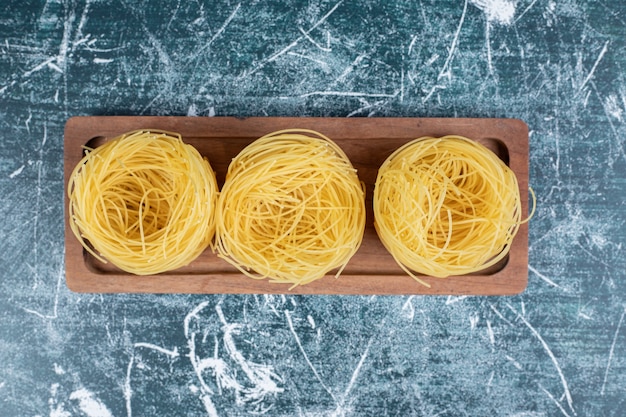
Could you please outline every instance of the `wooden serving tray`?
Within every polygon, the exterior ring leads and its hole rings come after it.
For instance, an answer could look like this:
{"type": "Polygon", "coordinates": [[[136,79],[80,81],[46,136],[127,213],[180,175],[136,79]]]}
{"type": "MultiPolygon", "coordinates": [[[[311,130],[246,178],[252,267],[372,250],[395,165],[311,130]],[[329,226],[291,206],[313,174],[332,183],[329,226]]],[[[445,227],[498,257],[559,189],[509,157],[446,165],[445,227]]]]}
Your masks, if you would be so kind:
{"type": "Polygon", "coordinates": [[[65,191],[65,253],[67,286],[73,291],[99,293],[233,293],[386,295],[391,294],[476,295],[510,295],[520,293],[526,288],[528,276],[528,224],[522,225],[512,245],[509,255],[502,263],[478,274],[445,278],[423,277],[432,287],[425,287],[404,273],[382,245],[373,227],[372,194],[378,168],[395,149],[408,141],[423,136],[463,135],[484,144],[498,154],[516,173],[521,193],[523,217],[528,213],[528,126],[518,119],[406,118],[311,118],[270,117],[261,118],[142,116],[88,116],[70,118],[65,127],[64,152],[65,187],[72,171],[83,155],[83,145],[95,146],[122,133],[138,129],[160,129],[180,133],[184,141],[194,146],[210,160],[221,188],[229,162],[248,144],[267,133],[288,128],[303,128],[316,130],[336,141],[346,152],[366,186],[367,223],[363,243],[339,278],[329,275],[317,281],[289,290],[290,285],[248,278],[208,250],[188,266],[174,271],[152,276],[137,276],[121,271],[110,264],[103,264],[87,253],[72,233],[68,221],[68,197],[65,191]]]}

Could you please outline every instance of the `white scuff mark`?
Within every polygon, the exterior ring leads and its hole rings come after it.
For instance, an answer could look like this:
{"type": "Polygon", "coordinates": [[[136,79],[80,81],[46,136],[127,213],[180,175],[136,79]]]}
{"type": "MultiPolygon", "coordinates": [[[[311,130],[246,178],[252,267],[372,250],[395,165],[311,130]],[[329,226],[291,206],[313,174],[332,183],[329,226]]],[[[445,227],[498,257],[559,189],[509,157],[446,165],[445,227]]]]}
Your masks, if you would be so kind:
{"type": "Polygon", "coordinates": [[[2,94],[10,87],[14,86],[17,82],[14,80],[9,83],[9,84],[4,86],[1,88],[0,89],[0,94],[2,94]]]}
{"type": "MultiPolygon", "coordinates": [[[[217,351],[214,357],[210,357],[199,360],[199,366],[202,371],[209,369],[212,370],[215,377],[218,390],[218,394],[222,394],[224,390],[228,389],[233,390],[236,392],[241,392],[245,389],[244,386],[239,383],[236,378],[236,374],[233,372],[225,361],[217,357],[217,351]]],[[[238,395],[238,404],[242,403],[238,395]]]]}
{"type": "Polygon", "coordinates": [[[198,116],[197,111],[196,105],[192,103],[189,107],[187,112],[187,116],[190,117],[194,117],[198,116]]]}
{"type": "Polygon", "coordinates": [[[306,362],[320,384],[333,400],[337,406],[339,403],[336,397],[326,384],[325,384],[314,365],[313,365],[305,351],[303,346],[297,333],[294,328],[292,319],[289,311],[285,309],[284,313],[288,323],[289,328],[299,349],[303,356],[306,362]]]}
{"type": "Polygon", "coordinates": [[[306,60],[313,62],[317,64],[322,68],[324,72],[330,72],[330,66],[325,62],[321,60],[302,54],[296,53],[291,51],[287,53],[288,55],[292,56],[306,60]]]}
{"type": "Polygon", "coordinates": [[[57,280],[54,299],[53,303],[52,314],[43,314],[35,310],[24,308],[22,309],[27,313],[32,314],[46,320],[53,320],[57,319],[58,315],[58,309],[59,295],[61,284],[64,278],[64,268],[62,264],[57,273],[57,280]]]}
{"type": "Polygon", "coordinates": [[[533,0],[530,5],[525,8],[518,16],[515,20],[514,23],[517,23],[537,2],[539,0],[533,0]]]}
{"type": "Polygon", "coordinates": [[[542,412],[527,411],[523,411],[513,414],[512,414],[507,417],[546,417],[546,413],[542,412]]]}
{"type": "Polygon", "coordinates": [[[613,357],[618,335],[622,325],[624,318],[626,314],[626,308],[622,313],[618,322],[617,326],[609,352],[609,358],[608,356],[607,364],[604,377],[603,382],[600,393],[603,397],[604,396],[606,384],[607,383],[609,371],[613,357]]]}
{"type": "MultiPolygon", "coordinates": [[[[593,246],[588,244],[588,241],[592,243],[606,241],[602,247],[598,246],[598,250],[608,247],[615,247],[617,254],[621,249],[620,245],[612,241],[612,230],[615,224],[615,219],[603,219],[601,222],[594,218],[586,218],[585,214],[576,206],[567,205],[568,212],[568,216],[551,229],[547,231],[540,237],[531,244],[536,245],[540,243],[544,240],[556,239],[558,243],[563,244],[571,245],[571,242],[596,262],[604,265],[609,266],[604,256],[600,258],[592,252],[593,246]],[[586,242],[587,244],[583,246],[580,242],[586,242]]],[[[623,149],[618,149],[620,156],[623,156],[623,149]]],[[[614,161],[609,160],[609,164],[614,161]]],[[[609,124],[612,124],[609,119],[609,124]]]]}
{"type": "Polygon", "coordinates": [[[241,6],[241,3],[237,4],[237,5],[233,11],[225,21],[223,24],[213,36],[209,42],[208,45],[209,46],[220,36],[232,21],[237,13],[241,6]]]}
{"type": "Polygon", "coordinates": [[[466,296],[448,296],[446,300],[445,305],[451,305],[464,300],[468,297],[466,296]]]}
{"type": "MultiPolygon", "coordinates": [[[[620,122],[624,122],[623,113],[624,113],[616,95],[610,94],[605,101],[605,105],[606,113],[616,119],[620,122]]],[[[625,108],[626,107],[626,103],[624,103],[625,108]]]]}
{"type": "Polygon", "coordinates": [[[401,70],[400,89],[400,102],[403,103],[404,101],[404,94],[405,76],[404,67],[403,65],[401,70]]]}
{"type": "Polygon", "coordinates": [[[306,39],[319,49],[324,52],[328,52],[332,51],[332,48],[330,48],[330,44],[329,35],[327,38],[327,46],[325,47],[321,45],[312,38],[305,30],[300,27],[299,26],[298,30],[302,33],[305,38],[306,39]]]}
{"type": "Polygon", "coordinates": [[[522,365],[518,362],[512,357],[508,355],[505,355],[506,359],[510,361],[513,365],[513,366],[519,370],[523,370],[523,369],[522,365]]]}
{"type": "Polygon", "coordinates": [[[417,35],[413,35],[409,44],[407,54],[410,56],[412,53],[412,51],[417,41],[418,37],[417,35]]]}
{"type": "MultiPolygon", "coordinates": [[[[184,323],[184,332],[187,339],[189,351],[188,355],[200,384],[200,389],[194,386],[189,389],[198,394],[209,416],[213,417],[218,415],[212,398],[215,394],[220,395],[226,390],[234,391],[237,405],[252,404],[255,408],[254,413],[259,414],[266,413],[273,405],[266,406],[262,403],[267,395],[283,392],[283,388],[278,386],[277,382],[283,381],[274,371],[273,366],[257,363],[246,359],[239,350],[234,337],[240,335],[244,326],[238,323],[229,323],[226,318],[219,303],[215,308],[222,325],[220,332],[222,341],[226,355],[220,355],[218,334],[214,334],[214,351],[212,357],[200,358],[196,351],[196,334],[203,330],[192,331],[190,327],[192,320],[199,320],[199,313],[208,306],[208,302],[202,302],[186,316],[184,323]],[[210,375],[214,378],[217,389],[217,393],[208,385],[205,375],[210,375]]],[[[206,329],[202,333],[202,343],[206,343],[210,333],[206,329]]]]}
{"type": "MultiPolygon", "coordinates": [[[[36,193],[34,208],[33,231],[33,264],[38,266],[39,260],[39,215],[41,211],[41,204],[42,184],[44,157],[44,148],[47,141],[47,124],[44,123],[43,128],[43,137],[38,152],[39,156],[36,162],[37,168],[36,193]]],[[[33,268],[33,289],[37,288],[40,282],[39,275],[39,268],[33,268]]],[[[28,312],[36,314],[43,318],[56,318],[56,311],[53,317],[45,317],[33,310],[25,310],[28,312]]]]}
{"type": "Polygon", "coordinates": [[[155,50],[159,61],[163,65],[167,83],[167,88],[160,91],[140,112],[140,114],[144,114],[153,104],[165,94],[166,90],[171,88],[180,73],[164,46],[142,21],[142,28],[154,50],[155,50]]]}
{"type": "Polygon", "coordinates": [[[492,304],[489,304],[489,307],[495,312],[498,317],[508,324],[508,325],[513,326],[513,323],[512,323],[502,315],[500,311],[492,304]]]}
{"type": "Polygon", "coordinates": [[[451,79],[451,71],[449,70],[452,59],[457,46],[458,41],[461,29],[466,15],[467,9],[468,0],[465,0],[461,17],[458,24],[457,29],[454,35],[453,40],[449,49],[448,55],[444,64],[438,75],[437,80],[441,79],[444,75],[451,79]]]}
{"type": "Polygon", "coordinates": [[[507,303],[507,307],[514,313],[539,341],[551,360],[554,366],[561,381],[564,390],[564,394],[569,407],[572,412],[576,415],[573,406],[573,402],[567,381],[559,364],[554,354],[547,343],[540,334],[520,313],[516,311],[514,307],[507,303]]]}
{"type": "Polygon", "coordinates": [[[34,73],[41,70],[42,69],[49,66],[49,64],[57,60],[57,57],[51,57],[37,65],[29,70],[23,73],[22,76],[26,78],[33,74],[34,73]]]}
{"type": "Polygon", "coordinates": [[[131,375],[134,362],[134,355],[131,354],[131,357],[128,364],[126,373],[126,377],[123,389],[123,394],[125,399],[125,403],[126,407],[127,417],[132,417],[132,409],[131,402],[132,396],[131,375]]]}
{"type": "Polygon", "coordinates": [[[170,56],[163,45],[151,31],[144,25],[142,25],[144,32],[147,36],[150,43],[153,47],[156,52],[160,62],[162,63],[167,70],[168,77],[172,78],[175,73],[175,65],[170,56]]]}
{"type": "MultiPolygon", "coordinates": [[[[605,101],[603,101],[594,85],[594,89],[597,96],[603,104],[603,109],[608,121],[615,139],[614,143],[616,148],[615,153],[611,152],[609,155],[609,166],[612,168],[615,162],[621,157],[626,160],[626,153],[624,152],[624,148],[621,142],[623,138],[619,135],[617,130],[608,111],[605,101]]],[[[622,94],[622,100],[626,109],[626,99],[622,94]]]]}
{"type": "Polygon", "coordinates": [[[50,408],[50,417],[72,417],[72,415],[68,411],[63,408],[63,404],[55,404],[54,406],[50,408]]]}
{"type": "Polygon", "coordinates": [[[284,299],[279,299],[276,295],[268,294],[263,294],[263,301],[264,299],[263,306],[265,308],[269,308],[270,311],[276,315],[276,317],[280,318],[283,316],[278,312],[277,307],[282,307],[284,304],[284,299]]]}
{"type": "MultiPolygon", "coordinates": [[[[556,398],[540,384],[539,385],[539,386],[542,390],[555,404],[563,414],[566,417],[571,417],[556,398]]],[[[576,415],[575,412],[574,415],[576,415]]]]}
{"type": "Polygon", "coordinates": [[[215,117],[216,113],[215,108],[216,107],[213,106],[209,107],[208,113],[208,117],[215,117]]]}
{"type": "Polygon", "coordinates": [[[83,37],[79,39],[83,34],[83,29],[87,21],[87,17],[88,15],[92,0],[86,0],[85,5],[83,9],[79,23],[75,32],[74,43],[73,41],[74,46],[79,45],[88,41],[90,37],[89,35],[83,37]]]}
{"type": "Polygon", "coordinates": [[[495,337],[493,329],[491,325],[491,321],[489,320],[487,320],[487,332],[489,339],[490,343],[492,346],[495,345],[495,337]]]}
{"type": "MultiPolygon", "coordinates": [[[[51,69],[64,75],[67,64],[67,58],[70,48],[70,36],[72,31],[72,27],[76,17],[75,13],[73,11],[64,19],[64,26],[62,38],[59,47],[59,51],[56,56],[49,57],[45,60],[29,70],[26,71],[21,74],[21,78],[29,78],[32,74],[45,68],[51,69]]],[[[12,87],[18,83],[18,79],[15,79],[0,89],[0,94],[4,93],[9,87],[12,87]]],[[[83,18],[86,18],[86,14],[89,3],[87,0],[83,14],[83,18]]],[[[81,25],[79,25],[79,33],[85,21],[81,20],[81,25]]],[[[77,42],[76,45],[87,40],[86,38],[77,42]]],[[[56,21],[57,16],[53,17],[56,21]]]]}
{"type": "Polygon", "coordinates": [[[611,243],[605,236],[596,234],[592,234],[590,237],[591,243],[601,250],[604,250],[605,247],[611,244],[611,243]]]}
{"type": "Polygon", "coordinates": [[[435,53],[426,61],[425,66],[431,66],[440,56],[439,54],[435,53]]]}
{"type": "Polygon", "coordinates": [[[407,318],[411,321],[412,321],[414,317],[415,311],[412,301],[414,297],[415,296],[411,295],[407,299],[402,308],[402,311],[409,311],[405,314],[407,314],[407,318]]]}
{"type": "MultiPolygon", "coordinates": [[[[610,269],[614,266],[610,264],[605,261],[592,253],[588,248],[582,245],[578,242],[576,242],[576,246],[577,246],[591,258],[597,262],[598,262],[610,269]]],[[[592,243],[597,243],[594,241],[598,241],[603,238],[603,237],[596,235],[590,235],[592,236],[588,236],[592,243]]],[[[605,243],[605,245],[607,244],[609,243],[605,243]]]]}
{"type": "Polygon", "coordinates": [[[226,321],[220,306],[216,305],[216,310],[223,324],[223,340],[225,348],[230,357],[241,369],[248,378],[252,386],[250,387],[244,387],[239,384],[234,387],[238,398],[245,402],[259,403],[264,400],[265,396],[283,392],[283,388],[278,386],[276,382],[282,382],[282,380],[273,370],[273,366],[257,363],[247,360],[237,348],[233,336],[241,333],[242,325],[235,323],[229,323],[226,321]]]}
{"type": "Polygon", "coordinates": [[[300,95],[301,98],[304,98],[312,96],[332,96],[355,97],[371,97],[376,98],[381,97],[388,98],[392,98],[397,96],[398,92],[392,94],[378,93],[352,92],[336,91],[312,91],[314,92],[305,93],[300,95]]]}
{"type": "Polygon", "coordinates": [[[65,374],[65,370],[59,365],[56,363],[54,363],[53,366],[55,374],[59,375],[63,375],[65,374]]]}
{"type": "Polygon", "coordinates": [[[473,331],[476,327],[480,320],[480,318],[477,314],[473,314],[469,316],[470,326],[470,330],[472,330],[473,331]]]}
{"type": "Polygon", "coordinates": [[[345,117],[352,117],[365,111],[366,110],[370,110],[367,117],[371,117],[377,108],[388,102],[388,100],[380,100],[370,103],[363,98],[359,98],[359,102],[363,105],[350,113],[345,117]]]}
{"type": "Polygon", "coordinates": [[[25,165],[21,165],[18,169],[14,170],[10,175],[9,173],[9,178],[13,179],[14,178],[22,173],[22,172],[25,167],[25,165]]]}
{"type": "Polygon", "coordinates": [[[216,408],[210,396],[206,394],[204,394],[200,397],[208,416],[211,417],[218,417],[218,413],[216,408]]]}
{"type": "Polygon", "coordinates": [[[592,317],[595,313],[592,308],[587,314],[588,307],[591,302],[591,300],[584,305],[579,307],[577,316],[586,320],[594,320],[594,318],[592,317]]]}
{"type": "Polygon", "coordinates": [[[30,123],[32,119],[32,112],[30,108],[29,109],[29,115],[27,119],[25,121],[25,123],[24,123],[28,133],[30,134],[30,123]]]}
{"type": "Polygon", "coordinates": [[[190,332],[190,323],[192,319],[199,319],[198,315],[208,304],[207,300],[197,306],[184,318],[184,334],[187,340],[189,352],[188,356],[191,362],[197,377],[201,385],[199,390],[205,395],[209,395],[213,394],[213,390],[207,385],[202,374],[202,370],[199,364],[199,359],[196,353],[195,337],[197,333],[193,332],[190,332]]]}
{"type": "Polygon", "coordinates": [[[111,411],[96,397],[94,393],[84,388],[79,389],[70,394],[70,400],[77,400],[79,409],[89,417],[113,417],[111,411]]]}
{"type": "Polygon", "coordinates": [[[487,20],[485,27],[485,40],[487,51],[487,60],[489,73],[492,75],[494,74],[494,70],[492,62],[491,46],[490,41],[490,29],[491,25],[490,20],[487,20]]]}
{"type": "Polygon", "coordinates": [[[195,18],[197,19],[190,23],[193,25],[199,26],[207,19],[203,16],[199,16],[201,17],[195,18]]]}
{"type": "Polygon", "coordinates": [[[110,48],[97,48],[92,46],[97,42],[97,39],[92,39],[87,42],[83,48],[87,51],[97,53],[108,53],[117,51],[126,48],[126,46],[121,46],[110,48]]]}
{"type": "Polygon", "coordinates": [[[335,80],[333,83],[333,85],[341,82],[344,81],[347,76],[360,64],[363,59],[367,57],[367,55],[365,54],[361,54],[354,59],[335,80]]]}
{"type": "Polygon", "coordinates": [[[424,103],[429,100],[434,93],[438,90],[445,90],[446,88],[446,86],[442,85],[436,85],[432,87],[428,93],[422,100],[423,104],[424,103]]]}
{"type": "Polygon", "coordinates": [[[235,17],[241,6],[241,3],[239,3],[224,22],[220,28],[216,32],[208,42],[199,49],[194,55],[196,57],[198,56],[212,45],[213,42],[222,34],[232,21],[235,17]]]}
{"type": "Polygon", "coordinates": [[[594,63],[589,72],[583,81],[578,88],[578,93],[582,92],[585,87],[592,77],[598,67],[598,65],[606,53],[609,47],[609,41],[606,41],[594,63]]]}
{"type": "Polygon", "coordinates": [[[74,11],[72,11],[66,20],[65,18],[63,36],[59,48],[59,52],[56,58],[56,62],[58,63],[63,72],[66,67],[66,59],[68,54],[70,41],[70,37],[73,23],[76,17],[74,11]]]}
{"type": "Polygon", "coordinates": [[[590,89],[586,94],[583,100],[583,108],[587,109],[588,102],[592,91],[590,89]]]}
{"type": "Polygon", "coordinates": [[[169,350],[159,346],[153,344],[151,343],[139,342],[134,344],[134,347],[137,348],[142,347],[140,348],[145,348],[157,351],[166,355],[170,357],[171,358],[178,358],[180,355],[176,346],[173,350],[169,350]]]}
{"type": "Polygon", "coordinates": [[[316,324],[312,316],[308,314],[307,319],[312,329],[314,329],[316,328],[316,324]]]}
{"type": "MultiPolygon", "coordinates": [[[[301,40],[305,39],[304,35],[297,38],[283,49],[275,53],[267,58],[263,60],[255,67],[241,75],[239,78],[245,78],[255,73],[287,52],[298,44],[301,40]]],[[[332,7],[332,8],[305,32],[306,35],[308,35],[330,17],[343,2],[345,0],[341,0],[332,7]]]]}
{"type": "Polygon", "coordinates": [[[606,41],[595,62],[590,71],[582,83],[578,90],[580,92],[582,91],[585,86],[590,80],[592,77],[598,66],[598,65],[604,56],[608,49],[609,43],[611,42],[607,41],[606,41]]]}
{"type": "Polygon", "coordinates": [[[53,62],[49,62],[51,63],[48,63],[48,67],[58,72],[59,73],[63,74],[63,70],[53,62]]]}
{"type": "Polygon", "coordinates": [[[372,336],[369,340],[364,351],[361,356],[359,361],[353,372],[350,380],[343,394],[340,402],[334,411],[331,415],[333,417],[338,416],[336,417],[343,416],[346,414],[345,404],[349,397],[349,395],[357,379],[361,369],[369,353],[370,348],[372,344],[374,337],[372,336]]]}
{"type": "Polygon", "coordinates": [[[58,390],[60,386],[58,383],[53,383],[50,388],[51,397],[49,398],[48,403],[50,411],[49,417],[71,417],[71,415],[66,409],[65,411],[64,403],[58,401],[58,390]]]}
{"type": "Polygon", "coordinates": [[[297,45],[302,38],[301,36],[281,50],[272,55],[268,58],[263,61],[251,70],[247,72],[240,76],[241,79],[245,78],[255,73],[264,67],[268,64],[274,61],[297,45]]]}
{"type": "Polygon", "coordinates": [[[97,57],[93,59],[93,62],[97,64],[107,64],[115,61],[113,60],[115,59],[107,58],[99,58],[97,57]]]}
{"type": "Polygon", "coordinates": [[[569,291],[569,290],[560,286],[553,281],[549,278],[535,269],[533,266],[529,265],[528,267],[531,272],[532,272],[547,283],[552,286],[563,290],[567,292],[569,291]]]}
{"type": "Polygon", "coordinates": [[[508,25],[512,23],[516,8],[516,2],[508,0],[470,0],[472,4],[484,12],[488,22],[495,22],[504,25],[508,25]]]}
{"type": "Polygon", "coordinates": [[[487,65],[490,74],[494,74],[492,59],[490,36],[491,28],[493,22],[503,25],[510,25],[515,14],[516,3],[508,0],[470,0],[473,5],[483,11],[486,17],[485,34],[485,40],[487,52],[487,65]]]}

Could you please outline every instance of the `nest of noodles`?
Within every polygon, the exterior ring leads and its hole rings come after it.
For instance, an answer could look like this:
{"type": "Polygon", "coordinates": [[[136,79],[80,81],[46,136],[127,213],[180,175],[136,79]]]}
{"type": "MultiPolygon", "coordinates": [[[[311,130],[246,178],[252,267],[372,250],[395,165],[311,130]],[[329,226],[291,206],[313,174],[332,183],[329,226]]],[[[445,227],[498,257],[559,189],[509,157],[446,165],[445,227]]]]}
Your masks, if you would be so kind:
{"type": "Polygon", "coordinates": [[[290,283],[294,286],[306,284],[322,277],[335,268],[337,277],[359,247],[363,238],[365,223],[364,190],[352,165],[345,154],[333,141],[317,132],[306,130],[286,130],[272,133],[258,139],[245,148],[231,163],[218,201],[216,239],[217,253],[249,277],[259,279],[268,278],[273,282],[290,283]]]}
{"type": "Polygon", "coordinates": [[[381,165],[375,185],[373,201],[376,230],[383,244],[402,268],[411,276],[426,285],[415,273],[437,277],[467,274],[480,271],[498,263],[509,253],[510,245],[520,226],[522,213],[519,187],[515,174],[497,155],[479,143],[460,136],[446,136],[441,138],[423,137],[410,142],[399,148],[381,165]]]}
{"type": "Polygon", "coordinates": [[[201,156],[195,148],[183,142],[180,135],[156,130],[140,130],[121,135],[94,149],[86,149],[86,155],[74,169],[68,185],[70,227],[85,249],[102,262],[110,262],[125,271],[138,275],[157,274],[187,265],[206,249],[213,237],[215,229],[215,207],[218,191],[215,175],[208,161],[201,156]]]}

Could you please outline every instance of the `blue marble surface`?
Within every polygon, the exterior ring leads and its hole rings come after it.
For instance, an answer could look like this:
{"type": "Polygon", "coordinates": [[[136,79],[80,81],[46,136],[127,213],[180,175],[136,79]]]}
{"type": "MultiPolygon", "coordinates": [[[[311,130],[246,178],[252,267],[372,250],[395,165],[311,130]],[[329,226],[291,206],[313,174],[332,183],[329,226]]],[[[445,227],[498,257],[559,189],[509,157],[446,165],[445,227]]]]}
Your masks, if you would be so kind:
{"type": "Polygon", "coordinates": [[[0,416],[339,416],[622,416],[626,414],[626,140],[626,6],[625,2],[569,0],[223,1],[7,1],[0,11],[0,224],[0,416]],[[76,294],[67,289],[64,278],[63,209],[63,126],[71,115],[115,115],[423,117],[517,117],[530,126],[530,182],[538,197],[537,212],[530,224],[529,286],[523,294],[512,297],[388,297],[76,294]]]}

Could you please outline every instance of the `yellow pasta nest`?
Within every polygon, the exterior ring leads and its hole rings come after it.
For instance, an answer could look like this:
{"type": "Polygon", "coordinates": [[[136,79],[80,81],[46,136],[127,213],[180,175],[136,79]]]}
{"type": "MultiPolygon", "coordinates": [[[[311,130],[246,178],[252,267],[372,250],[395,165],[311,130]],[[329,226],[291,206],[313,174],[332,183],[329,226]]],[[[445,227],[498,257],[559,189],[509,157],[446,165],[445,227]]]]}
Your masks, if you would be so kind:
{"type": "Polygon", "coordinates": [[[178,134],[152,130],[139,130],[122,135],[92,150],[87,150],[86,155],[74,169],[68,185],[70,229],[90,253],[103,262],[109,261],[124,271],[139,275],[155,274],[175,269],[191,262],[211,243],[215,229],[215,207],[218,191],[215,175],[208,162],[190,145],[184,143],[178,134]]]}
{"type": "Polygon", "coordinates": [[[411,276],[426,285],[412,272],[437,277],[466,274],[483,270],[501,261],[507,254],[522,221],[522,212],[519,187],[515,173],[497,156],[481,144],[460,136],[446,136],[441,138],[425,137],[417,139],[397,149],[379,168],[373,199],[375,226],[380,239],[399,265],[411,276]]]}
{"type": "Polygon", "coordinates": [[[270,278],[272,282],[290,283],[294,285],[302,285],[322,277],[333,269],[338,268],[337,277],[359,247],[363,238],[365,223],[364,190],[353,167],[345,154],[333,141],[319,133],[308,130],[283,130],[266,135],[246,147],[230,164],[219,199],[217,213],[216,246],[218,254],[248,276],[257,279],[270,278]]]}

